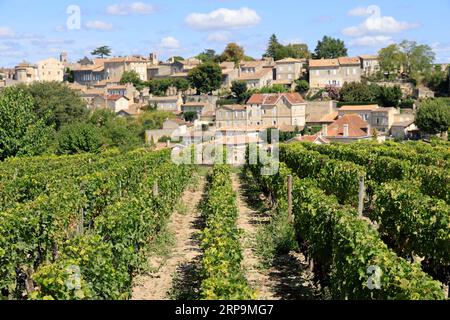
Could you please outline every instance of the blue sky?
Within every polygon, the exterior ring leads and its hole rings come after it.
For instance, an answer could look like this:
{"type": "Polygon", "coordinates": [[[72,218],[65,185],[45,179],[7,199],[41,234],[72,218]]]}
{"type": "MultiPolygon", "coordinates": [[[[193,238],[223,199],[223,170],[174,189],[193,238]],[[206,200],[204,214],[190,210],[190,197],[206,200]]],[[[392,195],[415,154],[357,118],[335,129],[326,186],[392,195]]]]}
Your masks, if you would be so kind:
{"type": "Polygon", "coordinates": [[[323,34],[344,39],[351,55],[376,53],[379,49],[390,43],[406,39],[428,44],[435,50],[438,62],[450,62],[450,0],[413,1],[409,0],[355,0],[335,1],[328,0],[314,1],[292,0],[134,0],[129,1],[113,0],[42,0],[38,1],[20,0],[0,0],[0,66],[12,66],[24,60],[33,62],[52,56],[57,57],[62,50],[68,51],[70,60],[76,60],[86,55],[94,48],[101,45],[111,45],[114,55],[140,54],[145,55],[156,51],[163,59],[176,54],[189,58],[209,47],[221,53],[227,42],[233,41],[243,45],[247,54],[258,58],[264,53],[269,36],[276,32],[280,41],[286,43],[305,42],[313,49],[323,34]],[[77,5],[81,11],[80,29],[76,28],[77,23],[67,25],[67,21],[74,21],[66,11],[70,5],[77,5]]]}

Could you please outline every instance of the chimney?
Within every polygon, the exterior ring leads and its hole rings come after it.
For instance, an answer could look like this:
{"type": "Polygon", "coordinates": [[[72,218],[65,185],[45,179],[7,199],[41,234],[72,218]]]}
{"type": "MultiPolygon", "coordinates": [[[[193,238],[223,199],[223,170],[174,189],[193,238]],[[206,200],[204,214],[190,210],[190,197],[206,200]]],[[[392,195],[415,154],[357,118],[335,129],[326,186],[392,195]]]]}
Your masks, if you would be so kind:
{"type": "Polygon", "coordinates": [[[323,124],[322,127],[322,136],[326,136],[324,137],[328,136],[328,126],[327,124],[323,124]]]}
{"type": "Polygon", "coordinates": [[[343,135],[344,137],[348,137],[349,135],[349,126],[348,124],[344,124],[343,127],[343,135]]]}

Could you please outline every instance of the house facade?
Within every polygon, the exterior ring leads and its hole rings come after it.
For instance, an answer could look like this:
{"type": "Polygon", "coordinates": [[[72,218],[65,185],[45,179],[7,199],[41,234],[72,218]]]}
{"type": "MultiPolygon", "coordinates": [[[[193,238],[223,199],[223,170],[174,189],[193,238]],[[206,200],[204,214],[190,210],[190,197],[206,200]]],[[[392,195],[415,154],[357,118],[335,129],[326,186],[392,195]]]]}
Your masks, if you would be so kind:
{"type": "Polygon", "coordinates": [[[397,109],[392,107],[388,108],[382,108],[377,105],[363,105],[359,106],[342,106],[338,111],[339,117],[346,115],[356,114],[363,120],[367,122],[372,128],[377,130],[380,133],[386,135],[390,133],[390,130],[393,124],[396,120],[396,116],[400,113],[397,109]]]}
{"type": "Polygon", "coordinates": [[[24,62],[15,67],[15,70],[14,79],[20,83],[31,83],[35,81],[38,81],[39,77],[38,72],[38,66],[24,62]]]}
{"type": "Polygon", "coordinates": [[[44,60],[37,63],[38,77],[39,81],[51,81],[64,82],[64,64],[58,60],[54,58],[50,58],[45,60],[44,60]]]}
{"type": "Polygon", "coordinates": [[[259,125],[271,127],[289,126],[303,128],[306,122],[306,106],[307,104],[300,94],[296,93],[282,93],[278,94],[255,94],[247,101],[248,123],[250,126],[259,125]]]}
{"type": "Polygon", "coordinates": [[[294,81],[299,79],[303,72],[304,68],[306,64],[306,59],[299,59],[287,58],[280,60],[276,61],[276,66],[275,79],[274,83],[278,84],[291,85],[295,82],[294,81]]]}
{"type": "Polygon", "coordinates": [[[142,81],[147,81],[147,71],[148,63],[147,59],[140,57],[118,57],[104,60],[104,70],[106,79],[120,79],[124,72],[135,71],[139,76],[142,81]]]}
{"type": "Polygon", "coordinates": [[[127,110],[129,108],[130,104],[130,103],[129,99],[123,96],[115,95],[111,95],[113,96],[107,96],[106,100],[107,102],[107,108],[116,113],[123,110],[127,110]]]}
{"type": "Polygon", "coordinates": [[[359,57],[361,61],[362,75],[367,77],[376,74],[380,69],[379,59],[378,56],[370,55],[361,55],[359,57]]]}
{"type": "Polygon", "coordinates": [[[216,111],[216,124],[217,128],[228,127],[246,127],[248,124],[247,111],[247,107],[244,105],[226,105],[219,107],[216,111]]]}
{"type": "Polygon", "coordinates": [[[152,106],[156,106],[156,109],[160,111],[179,112],[181,112],[181,107],[183,103],[183,99],[182,99],[181,95],[174,95],[176,96],[160,97],[156,97],[158,96],[153,97],[149,97],[148,101],[148,105],[152,106]]]}
{"type": "Polygon", "coordinates": [[[359,58],[355,58],[343,57],[344,58],[332,59],[309,60],[310,78],[310,88],[322,89],[328,86],[342,87],[344,83],[357,82],[361,82],[361,62],[359,58]]]}

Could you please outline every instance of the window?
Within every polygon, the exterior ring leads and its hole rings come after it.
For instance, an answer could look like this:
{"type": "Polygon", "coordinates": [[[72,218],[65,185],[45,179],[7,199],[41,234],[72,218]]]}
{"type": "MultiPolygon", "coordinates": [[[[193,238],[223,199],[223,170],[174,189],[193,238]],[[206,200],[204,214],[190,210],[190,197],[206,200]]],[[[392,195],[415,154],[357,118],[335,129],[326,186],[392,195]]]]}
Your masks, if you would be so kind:
{"type": "Polygon", "coordinates": [[[337,70],[335,70],[337,69],[333,70],[333,75],[337,75],[337,70]]]}
{"type": "Polygon", "coordinates": [[[316,76],[320,76],[320,70],[316,70],[316,76]]]}
{"type": "Polygon", "coordinates": [[[327,71],[328,75],[331,75],[331,70],[329,70],[327,71]]]}
{"type": "Polygon", "coordinates": [[[292,74],[288,74],[288,79],[291,80],[292,80],[293,77],[292,74]]]}
{"type": "Polygon", "coordinates": [[[350,74],[350,69],[347,68],[346,71],[347,76],[351,75],[350,74]]]}
{"type": "Polygon", "coordinates": [[[353,68],[353,75],[357,75],[357,68],[353,68]]]}
{"type": "Polygon", "coordinates": [[[291,66],[289,66],[289,70],[288,68],[289,72],[291,72],[293,71],[293,67],[291,66]]]}

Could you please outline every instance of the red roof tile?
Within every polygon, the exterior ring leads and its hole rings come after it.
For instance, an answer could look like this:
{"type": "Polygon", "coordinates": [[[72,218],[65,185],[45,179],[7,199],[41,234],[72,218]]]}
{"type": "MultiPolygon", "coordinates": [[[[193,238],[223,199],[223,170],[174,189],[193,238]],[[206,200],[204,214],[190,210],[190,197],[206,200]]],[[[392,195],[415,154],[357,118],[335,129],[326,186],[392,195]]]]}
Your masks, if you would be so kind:
{"type": "Polygon", "coordinates": [[[248,100],[247,104],[252,105],[250,104],[269,105],[274,105],[278,102],[280,98],[284,97],[292,104],[304,103],[305,102],[301,95],[298,93],[282,93],[278,94],[256,94],[252,95],[250,99],[248,100]]]}
{"type": "Polygon", "coordinates": [[[350,114],[342,117],[334,122],[328,126],[327,131],[326,137],[343,137],[344,131],[344,125],[348,125],[349,132],[347,137],[363,137],[368,136],[367,132],[363,130],[368,128],[370,125],[359,116],[355,114],[350,114]]]}

